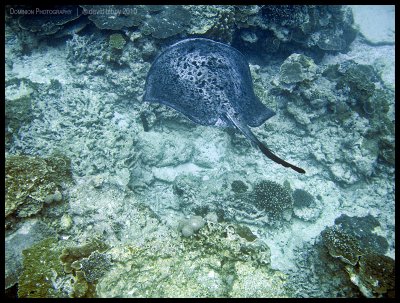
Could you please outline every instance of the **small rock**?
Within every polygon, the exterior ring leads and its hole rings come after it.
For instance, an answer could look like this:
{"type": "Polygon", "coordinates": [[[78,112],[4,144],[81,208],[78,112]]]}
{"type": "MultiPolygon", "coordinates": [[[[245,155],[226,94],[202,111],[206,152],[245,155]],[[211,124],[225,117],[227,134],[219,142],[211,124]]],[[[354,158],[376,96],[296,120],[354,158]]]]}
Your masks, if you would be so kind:
{"type": "Polygon", "coordinates": [[[62,201],[62,195],[60,191],[56,191],[53,195],[53,200],[54,202],[58,202],[62,201]]]}

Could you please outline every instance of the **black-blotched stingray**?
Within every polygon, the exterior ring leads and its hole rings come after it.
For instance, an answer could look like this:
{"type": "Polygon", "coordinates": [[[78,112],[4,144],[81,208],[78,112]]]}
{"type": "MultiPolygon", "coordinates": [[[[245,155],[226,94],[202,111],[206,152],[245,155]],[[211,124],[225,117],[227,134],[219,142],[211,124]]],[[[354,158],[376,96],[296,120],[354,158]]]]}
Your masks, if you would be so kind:
{"type": "Polygon", "coordinates": [[[289,163],[276,156],[262,143],[257,139],[248,126],[255,127],[259,126],[276,113],[268,108],[255,96],[249,67],[245,58],[239,51],[228,45],[205,38],[190,38],[178,42],[170,46],[157,56],[151,67],[147,76],[145,92],[143,99],[145,101],[164,104],[178,111],[196,123],[203,125],[214,125],[224,127],[236,127],[269,158],[277,163],[301,173],[305,173],[304,170],[289,163]]]}

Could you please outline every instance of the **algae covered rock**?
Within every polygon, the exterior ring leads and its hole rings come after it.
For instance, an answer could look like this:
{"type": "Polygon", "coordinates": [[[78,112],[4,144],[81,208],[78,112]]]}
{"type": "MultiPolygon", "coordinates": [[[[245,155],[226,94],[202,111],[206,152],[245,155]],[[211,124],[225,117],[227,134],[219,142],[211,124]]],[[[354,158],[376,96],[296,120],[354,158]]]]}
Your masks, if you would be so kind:
{"type": "Polygon", "coordinates": [[[96,282],[111,266],[111,260],[109,255],[102,252],[109,247],[98,239],[94,239],[81,246],[76,246],[69,242],[56,239],[56,237],[47,238],[23,251],[23,271],[19,279],[18,296],[31,298],[68,297],[95,297],[95,292],[96,282]]]}
{"type": "Polygon", "coordinates": [[[384,297],[395,298],[395,261],[389,257],[372,253],[369,253],[361,256],[357,267],[346,266],[346,269],[350,276],[351,281],[358,286],[361,292],[367,297],[384,297]]]}
{"type": "Polygon", "coordinates": [[[61,278],[64,274],[62,265],[59,260],[58,257],[62,249],[58,244],[58,240],[52,237],[44,240],[23,251],[23,267],[24,269],[19,278],[18,297],[21,298],[53,298],[68,297],[67,294],[62,292],[62,290],[56,288],[52,285],[61,282],[61,278]]]}
{"type": "Polygon", "coordinates": [[[22,155],[7,155],[5,166],[5,186],[6,190],[5,199],[5,217],[11,216],[15,216],[20,218],[24,217],[28,217],[40,211],[46,199],[49,195],[53,195],[60,191],[64,185],[72,181],[71,177],[70,160],[64,156],[56,155],[46,158],[37,157],[22,155]]]}

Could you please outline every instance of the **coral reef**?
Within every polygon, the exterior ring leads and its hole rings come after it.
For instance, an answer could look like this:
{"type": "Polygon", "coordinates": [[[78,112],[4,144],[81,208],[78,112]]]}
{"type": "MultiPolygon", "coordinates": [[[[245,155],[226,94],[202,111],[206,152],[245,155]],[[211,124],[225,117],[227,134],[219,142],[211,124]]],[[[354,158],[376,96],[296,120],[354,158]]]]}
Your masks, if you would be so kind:
{"type": "Polygon", "coordinates": [[[235,224],[235,232],[241,237],[245,239],[250,242],[251,242],[257,239],[257,236],[254,235],[249,227],[244,225],[237,224],[236,226],[235,224]]]}
{"type": "Polygon", "coordinates": [[[140,5],[124,6],[126,5],[82,5],[84,15],[85,14],[89,14],[89,19],[100,29],[104,29],[119,30],[123,28],[128,28],[132,26],[137,26],[141,24],[145,18],[146,13],[148,12],[146,6],[140,5]]]}
{"type": "Polygon", "coordinates": [[[312,59],[308,57],[301,54],[292,54],[284,61],[280,68],[279,81],[285,84],[296,84],[297,82],[312,81],[316,76],[317,67],[312,59]]]}
{"type": "Polygon", "coordinates": [[[343,262],[331,256],[324,245],[319,241],[312,240],[304,243],[295,249],[294,253],[296,257],[296,266],[295,270],[289,270],[288,277],[287,287],[293,294],[294,298],[319,298],[323,297],[348,298],[360,298],[362,295],[357,286],[352,283],[348,274],[343,268],[343,262]]]}
{"type": "Polygon", "coordinates": [[[189,35],[201,35],[208,38],[227,43],[231,43],[235,29],[235,9],[233,6],[221,5],[191,5],[186,7],[190,13],[191,17],[190,23],[186,30],[189,35]]]}
{"type": "Polygon", "coordinates": [[[151,35],[155,38],[163,39],[180,33],[184,31],[190,20],[190,16],[184,7],[176,5],[164,5],[160,6],[144,5],[130,5],[126,6],[122,5],[82,5],[84,11],[91,11],[92,13],[88,18],[100,29],[104,29],[119,30],[129,28],[133,26],[137,26],[143,35],[151,35]]]}
{"type": "MultiPolygon", "coordinates": [[[[395,283],[394,260],[382,254],[377,253],[373,247],[377,245],[372,245],[360,236],[360,234],[370,233],[372,226],[367,227],[367,232],[363,231],[362,225],[368,224],[370,220],[374,221],[372,217],[361,218],[361,226],[358,226],[353,223],[349,226],[348,216],[343,216],[338,219],[340,225],[336,225],[332,227],[328,227],[321,233],[324,244],[332,257],[338,258],[345,263],[344,266],[349,275],[351,280],[360,290],[366,297],[395,297],[395,283]],[[358,239],[352,235],[352,233],[358,235],[358,239]],[[357,226],[354,231],[352,227],[357,226]]],[[[382,249],[378,248],[379,252],[382,249]]]]}
{"type": "Polygon", "coordinates": [[[257,36],[257,41],[249,44],[247,41],[234,41],[246,49],[251,47],[264,57],[269,57],[278,55],[287,56],[295,52],[302,52],[319,58],[323,53],[328,52],[346,51],[349,45],[356,37],[357,31],[352,27],[353,22],[351,9],[341,6],[333,6],[329,7],[321,5],[266,5],[250,14],[244,18],[245,22],[238,22],[240,28],[239,33],[246,33],[246,35],[253,34],[257,36]]]}
{"type": "Polygon", "coordinates": [[[73,7],[74,16],[22,16],[10,13],[11,5],[5,8],[5,102],[6,184],[5,285],[8,296],[32,297],[394,297],[394,255],[395,249],[394,188],[395,138],[394,60],[394,48],[366,45],[360,37],[352,43],[356,34],[350,10],[344,6],[308,5],[132,5],[92,6],[73,7]],[[263,104],[277,112],[275,117],[252,131],[272,149],[286,157],[304,161],[309,168],[305,177],[295,178],[267,162],[235,131],[196,125],[165,106],[142,103],[143,88],[150,64],[161,50],[182,38],[205,37],[233,45],[248,59],[255,93],[263,104]],[[102,235],[102,240],[90,240],[94,235],[102,235]],[[318,234],[335,220],[334,226],[318,234]],[[64,159],[51,164],[53,157],[64,159]]]}
{"type": "Polygon", "coordinates": [[[111,267],[111,258],[108,254],[100,253],[97,249],[89,255],[89,257],[74,261],[71,265],[75,270],[79,270],[83,272],[85,280],[90,283],[94,282],[104,275],[111,267]]]}
{"type": "Polygon", "coordinates": [[[183,32],[186,28],[190,21],[190,15],[188,11],[183,7],[178,5],[165,5],[158,13],[158,11],[151,15],[151,18],[144,21],[143,26],[139,29],[145,34],[151,34],[154,38],[163,39],[176,35],[183,32]]]}
{"type": "Polygon", "coordinates": [[[273,98],[286,105],[287,112],[307,131],[309,135],[317,139],[310,151],[317,161],[321,161],[327,165],[332,177],[343,186],[347,186],[361,180],[370,178],[374,175],[379,159],[383,159],[390,165],[394,163],[394,140],[394,124],[389,115],[389,109],[393,101],[392,89],[380,85],[380,75],[369,65],[358,64],[350,60],[339,64],[324,66],[316,66],[311,60],[301,54],[302,61],[312,67],[311,77],[306,77],[300,66],[307,67],[299,62],[287,59],[281,66],[280,75],[272,81],[274,88],[270,91],[273,98]],[[286,65],[297,72],[290,73],[290,81],[284,77],[285,81],[294,82],[289,84],[282,81],[282,74],[286,69],[286,65]],[[332,139],[323,146],[316,142],[328,135],[332,139]],[[338,126],[329,125],[327,119],[334,119],[338,122],[338,126]]]}
{"type": "Polygon", "coordinates": [[[263,6],[263,15],[274,25],[279,28],[275,30],[275,34],[280,29],[282,30],[278,33],[286,33],[283,37],[276,35],[278,39],[279,37],[284,43],[286,39],[291,40],[308,47],[317,47],[322,50],[335,51],[343,50],[355,39],[356,33],[352,26],[353,21],[351,12],[348,8],[344,8],[340,6],[304,6],[298,5],[274,6],[263,6]]]}
{"type": "Polygon", "coordinates": [[[59,197],[60,190],[67,184],[72,182],[71,174],[70,161],[67,157],[60,155],[55,155],[45,158],[20,155],[7,155],[5,166],[5,184],[7,189],[5,199],[5,214],[6,222],[11,215],[19,218],[28,217],[38,213],[42,208],[44,203],[48,201],[48,196],[51,194],[54,200],[54,194],[59,197]]]}
{"type": "Polygon", "coordinates": [[[94,239],[81,246],[72,245],[69,241],[64,241],[51,237],[43,240],[36,244],[31,246],[23,251],[23,270],[19,278],[18,296],[31,298],[62,297],[94,297],[97,280],[105,274],[111,267],[111,260],[110,256],[101,252],[109,248],[104,243],[97,239],[94,239]]]}
{"type": "Polygon", "coordinates": [[[98,72],[102,69],[102,61],[103,55],[107,46],[106,38],[96,36],[93,34],[89,36],[80,36],[76,34],[66,42],[67,48],[67,59],[71,64],[70,68],[77,73],[89,72],[92,70],[91,66],[96,67],[96,72],[98,72]]]}
{"type": "Polygon", "coordinates": [[[108,251],[119,264],[99,280],[96,288],[98,296],[103,297],[235,297],[252,297],[256,296],[279,297],[289,296],[284,287],[286,276],[282,273],[269,268],[269,248],[260,241],[249,242],[235,233],[235,228],[230,225],[209,222],[191,238],[169,238],[167,246],[164,238],[163,244],[157,251],[153,248],[159,246],[156,239],[152,240],[146,247],[132,246],[116,247],[108,251]],[[148,262],[149,258],[153,260],[151,264],[148,262]]]}
{"type": "Polygon", "coordinates": [[[110,247],[104,243],[95,237],[81,246],[73,246],[69,245],[62,250],[59,259],[63,265],[64,273],[72,273],[74,282],[72,285],[72,291],[68,292],[70,297],[95,297],[95,292],[96,282],[111,266],[111,261],[110,256],[102,253],[110,247]]]}
{"type": "Polygon", "coordinates": [[[269,180],[259,180],[252,186],[252,190],[247,190],[244,192],[228,192],[219,199],[213,198],[220,202],[221,211],[225,220],[229,220],[243,224],[247,224],[260,226],[279,227],[290,221],[293,213],[293,200],[291,192],[285,187],[276,182],[269,180]]]}

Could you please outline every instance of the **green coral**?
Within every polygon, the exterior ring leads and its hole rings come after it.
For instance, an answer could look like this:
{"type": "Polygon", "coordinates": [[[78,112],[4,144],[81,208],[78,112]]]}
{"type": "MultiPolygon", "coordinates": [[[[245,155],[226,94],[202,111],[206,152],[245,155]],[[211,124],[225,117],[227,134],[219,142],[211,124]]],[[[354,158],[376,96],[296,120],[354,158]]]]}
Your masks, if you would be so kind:
{"type": "Polygon", "coordinates": [[[62,155],[54,155],[47,158],[35,157],[23,155],[6,155],[5,174],[5,218],[15,215],[18,217],[27,217],[37,213],[42,207],[46,197],[60,191],[62,184],[72,181],[70,166],[70,160],[62,155]]]}
{"type": "Polygon", "coordinates": [[[40,242],[23,251],[23,271],[19,278],[18,291],[18,298],[48,298],[67,297],[67,295],[58,289],[53,288],[53,284],[56,280],[64,275],[63,268],[58,258],[62,250],[56,238],[51,237],[43,240],[40,242]]]}
{"type": "Polygon", "coordinates": [[[118,33],[110,35],[109,40],[109,46],[113,49],[122,50],[126,43],[126,41],[122,35],[118,33]]]}
{"type": "Polygon", "coordinates": [[[305,80],[309,81],[313,80],[316,76],[317,67],[313,60],[313,59],[301,54],[293,54],[288,57],[280,67],[279,80],[285,84],[291,84],[305,81],[305,80]]]}
{"type": "Polygon", "coordinates": [[[235,232],[241,237],[245,239],[250,242],[251,242],[257,239],[257,235],[256,237],[252,232],[250,228],[244,225],[238,225],[240,224],[236,225],[235,226],[235,232]]]}
{"type": "Polygon", "coordinates": [[[281,221],[282,219],[289,220],[291,216],[293,207],[293,199],[291,194],[286,188],[279,184],[273,181],[266,180],[262,180],[254,186],[252,198],[252,201],[257,208],[264,210],[268,215],[270,223],[274,223],[277,221],[281,221]]]}

